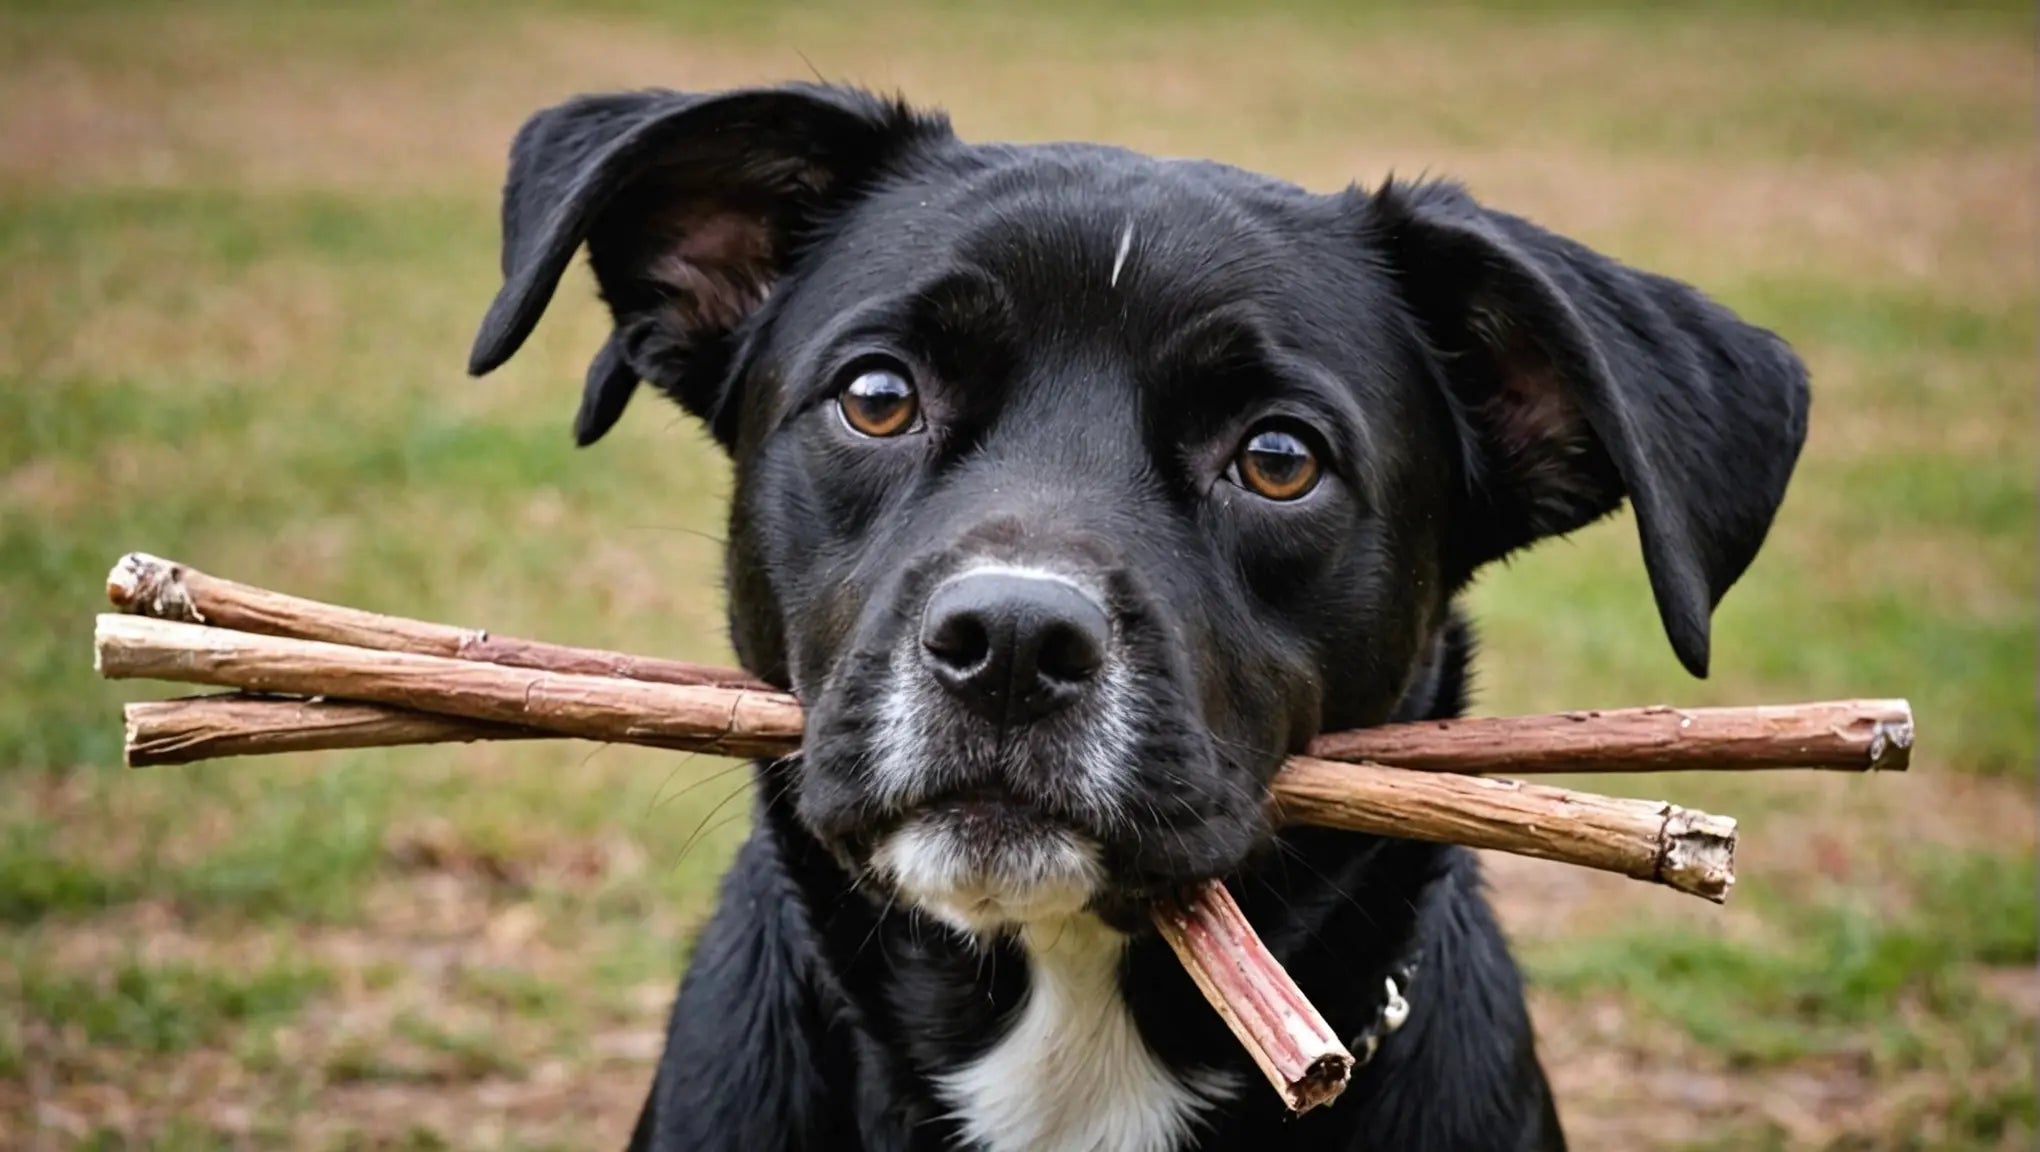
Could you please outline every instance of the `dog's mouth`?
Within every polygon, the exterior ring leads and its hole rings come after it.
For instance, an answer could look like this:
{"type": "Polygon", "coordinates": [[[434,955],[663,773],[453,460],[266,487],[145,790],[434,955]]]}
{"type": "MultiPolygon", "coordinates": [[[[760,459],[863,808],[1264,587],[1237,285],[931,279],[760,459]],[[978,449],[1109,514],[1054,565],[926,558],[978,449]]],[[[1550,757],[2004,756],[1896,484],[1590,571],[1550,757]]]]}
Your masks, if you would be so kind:
{"type": "Polygon", "coordinates": [[[940,796],[920,806],[874,837],[868,867],[901,899],[967,933],[982,934],[1082,913],[1105,892],[1106,878],[1102,848],[1093,837],[1000,790],[979,789],[940,796]]]}
{"type": "Polygon", "coordinates": [[[1215,724],[1187,643],[1136,588],[1109,596],[1076,580],[1008,566],[979,564],[934,581],[936,594],[881,596],[876,602],[905,608],[867,611],[848,650],[807,663],[828,670],[810,708],[796,811],[805,826],[873,896],[979,935],[1089,912],[1128,932],[1146,923],[1145,907],[1193,881],[1231,872],[1257,848],[1266,829],[1264,775],[1241,751],[1272,742],[1249,711],[1216,706],[1226,724],[1215,724]],[[1085,662],[1061,650],[1079,639],[1095,642],[1085,662]],[[967,648],[976,659],[966,666],[956,655],[967,648]]]}

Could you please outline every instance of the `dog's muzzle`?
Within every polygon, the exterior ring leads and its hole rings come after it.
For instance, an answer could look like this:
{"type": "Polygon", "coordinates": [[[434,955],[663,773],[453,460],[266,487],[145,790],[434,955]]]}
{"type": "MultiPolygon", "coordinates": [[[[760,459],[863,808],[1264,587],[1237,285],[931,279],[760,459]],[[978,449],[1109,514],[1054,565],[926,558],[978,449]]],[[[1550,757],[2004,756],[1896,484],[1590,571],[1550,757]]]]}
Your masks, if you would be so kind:
{"type": "Polygon", "coordinates": [[[1055,741],[1056,755],[1043,757],[1041,731],[1054,717],[1080,733],[1100,726],[1100,718],[1073,722],[1072,711],[1097,711],[1108,681],[1112,622],[1096,595],[1060,575],[992,566],[966,571],[943,582],[928,596],[913,640],[914,658],[895,660],[897,721],[911,730],[888,733],[893,777],[914,773],[924,794],[901,823],[879,839],[870,862],[903,896],[961,928],[972,931],[1074,913],[1083,908],[1105,881],[1098,843],[1043,804],[1047,773],[1082,779],[1110,769],[1093,761],[1125,753],[1115,741],[1092,735],[1055,741]],[[968,767],[939,763],[942,745],[926,729],[937,725],[972,729],[1000,754],[970,757],[968,767]]]}

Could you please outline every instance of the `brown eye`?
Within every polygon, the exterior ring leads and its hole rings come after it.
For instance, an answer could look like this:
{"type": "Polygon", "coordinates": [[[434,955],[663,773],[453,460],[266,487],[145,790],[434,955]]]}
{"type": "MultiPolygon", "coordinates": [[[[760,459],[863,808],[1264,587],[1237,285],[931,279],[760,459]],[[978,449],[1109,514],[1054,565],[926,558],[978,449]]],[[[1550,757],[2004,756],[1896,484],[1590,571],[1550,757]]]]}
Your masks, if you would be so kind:
{"type": "Polygon", "coordinates": [[[1316,455],[1303,438],[1283,428],[1265,426],[1249,434],[1233,462],[1234,479],[1243,487],[1270,500],[1291,501],[1308,494],[1317,484],[1322,470],[1316,455]]]}
{"type": "Polygon", "coordinates": [[[875,366],[859,373],[839,394],[838,405],[845,424],[860,435],[876,438],[893,437],[911,430],[918,417],[918,396],[913,386],[900,371],[875,366]]]}

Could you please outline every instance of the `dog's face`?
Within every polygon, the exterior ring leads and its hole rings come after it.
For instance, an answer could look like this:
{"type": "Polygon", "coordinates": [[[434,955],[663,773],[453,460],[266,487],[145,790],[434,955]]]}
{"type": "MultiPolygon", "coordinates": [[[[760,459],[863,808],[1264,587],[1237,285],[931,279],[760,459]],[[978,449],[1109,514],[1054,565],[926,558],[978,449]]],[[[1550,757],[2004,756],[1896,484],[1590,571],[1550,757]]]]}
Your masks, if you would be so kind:
{"type": "Polygon", "coordinates": [[[974,931],[1092,908],[1116,917],[1184,881],[1227,873],[1267,838],[1266,786],[1282,760],[1320,730],[1387,720],[1432,659],[1450,598],[1485,561],[1634,501],[1659,607],[1682,660],[1704,672],[1708,613],[1760,544],[1805,432],[1804,373],[1783,345],[1672,282],[1644,276],[1435,184],[1321,196],[1237,170],[1088,146],[966,146],[941,122],[851,91],[799,87],[708,97],[653,93],[584,99],[538,115],[518,136],[505,203],[505,286],[476,343],[478,372],[507,359],[535,323],[573,250],[585,241],[617,328],[591,368],[577,431],[584,444],[609,428],[642,378],[705,419],[737,461],[728,582],[735,639],[748,668],[796,690],[809,709],[807,747],[786,781],[802,823],[851,868],[957,925],[974,931]]]}
{"type": "Polygon", "coordinates": [[[1095,149],[1020,152],[919,175],[870,192],[783,292],[758,336],[739,434],[740,486],[734,530],[766,578],[782,621],[788,677],[812,708],[798,810],[812,829],[958,923],[1026,916],[1228,869],[1261,837],[1263,784],[1329,710],[1345,724],[1381,720],[1397,699],[1443,603],[1438,535],[1455,469],[1428,445],[1450,444],[1450,414],[1390,320],[1385,290],[1310,255],[1308,231],[1336,227],[1329,212],[1272,190],[1259,205],[1241,197],[1241,175],[1095,149]],[[1296,301],[1382,292],[1373,317],[1334,327],[1296,301]]]}

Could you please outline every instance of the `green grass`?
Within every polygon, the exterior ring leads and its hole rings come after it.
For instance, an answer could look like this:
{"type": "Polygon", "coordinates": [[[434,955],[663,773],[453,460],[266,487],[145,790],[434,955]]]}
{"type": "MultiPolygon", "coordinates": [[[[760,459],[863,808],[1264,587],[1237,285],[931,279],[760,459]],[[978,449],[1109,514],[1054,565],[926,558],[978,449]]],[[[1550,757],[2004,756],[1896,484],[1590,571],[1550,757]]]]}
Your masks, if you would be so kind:
{"type": "Polygon", "coordinates": [[[539,978],[515,968],[490,966],[465,969],[461,974],[461,981],[469,992],[494,1008],[536,1018],[544,1018],[557,1012],[567,1000],[564,992],[555,982],[539,978]]]}
{"type": "Polygon", "coordinates": [[[16,956],[18,1005],[26,1015],[59,1029],[77,1029],[89,1044],[164,1054],[188,1051],[218,1040],[232,1028],[287,1018],[333,983],[330,973],[313,965],[273,964],[248,973],[180,963],[154,963],[130,957],[93,973],[63,972],[44,967],[33,956],[16,956]]]}
{"type": "MultiPolygon", "coordinates": [[[[1841,888],[1808,902],[1763,901],[1767,931],[1753,939],[1657,924],[1582,941],[1554,941],[1529,951],[1531,978],[1565,996],[1619,995],[1637,1011],[1671,1024],[1744,1076],[1758,1078],[1809,1064],[1847,1069],[1870,1083],[1891,1085],[1885,1147],[1980,1149],[2017,1146],[2040,1126],[2033,1057],[2040,1038],[2031,1018],[2008,1014],[1978,980],[1982,971],[2030,971],[2036,960],[2034,858],[1973,854],[1923,860],[1909,907],[1897,909],[1841,888]],[[1942,1085],[1924,1102],[1906,1100],[1919,1084],[1942,1085]]],[[[1698,1148],[1783,1148],[1796,1146],[1775,1122],[1746,1122],[1698,1148]]]]}
{"type": "MultiPolygon", "coordinates": [[[[77,1146],[471,1147],[498,1110],[467,1088],[567,1072],[574,1100],[632,1099],[644,1062],[601,1056],[614,1032],[652,1031],[745,818],[741,776],[722,761],[572,745],[367,752],[129,772],[118,767],[118,704],[158,690],[94,680],[87,641],[107,565],[137,547],[310,596],[562,640],[725,661],[719,581],[727,469],[702,434],[647,395],[598,449],[573,450],[567,422],[604,320],[579,269],[519,362],[484,382],[463,376],[468,336],[497,283],[495,193],[508,134],[529,110],[578,88],[757,81],[819,70],[949,104],[969,137],[1100,138],[1274,169],[1317,188],[1429,168],[1639,264],[1691,278],[1800,347],[1817,381],[1812,441],[1766,550],[1717,615],[1711,680],[1680,672],[1654,616],[1631,522],[1621,516],[1488,573],[1471,600],[1484,637],[1480,703],[1486,711],[1895,694],[1915,701],[1922,736],[1914,781],[1598,780],[1592,787],[1672,798],[1743,818],[1746,866],[1730,918],[1669,918],[1638,887],[1634,930],[1522,936],[1536,977],[1566,1005],[1616,997],[1722,1060],[1755,1113],[1773,1085],[1847,1066],[1866,1103],[1921,1094],[1848,1147],[2011,1147],[2034,1127],[2031,1089],[1991,1068],[2031,1068],[2032,1022],[1993,994],[1990,974],[2034,959],[2029,807],[2035,730],[2035,289],[2030,172],[2031,12],[2024,7],[1719,3],[1673,11],[1597,3],[1431,6],[1049,5],[1025,21],[976,0],[903,0],[882,6],[563,4],[284,5],[0,4],[0,720],[0,952],[18,972],[0,1009],[0,1134],[17,1122],[10,1086],[54,1068],[67,1091],[114,1093],[139,1117],[77,1146]],[[415,1091],[463,1120],[414,1124],[360,1101],[415,1091]],[[1852,870],[1839,879],[1802,846],[1816,837],[1848,844],[1852,870]],[[253,1137],[217,1125],[221,1100],[246,1107],[253,1137]],[[210,1059],[235,1071],[208,1090],[187,1070],[210,1059]],[[181,941],[178,961],[148,959],[159,935],[181,941]],[[293,960],[247,966],[251,940],[293,960]],[[1900,787],[1921,811],[1869,799],[1900,787]]],[[[560,1111],[514,1126],[530,1146],[620,1143],[630,1107],[560,1111]]],[[[1761,1115],[1728,1128],[1723,1147],[1821,1147],[1761,1115]]],[[[1592,1132],[1594,1101],[1579,1098],[1567,1116],[1592,1132]]]]}
{"type": "Polygon", "coordinates": [[[1766,910],[1777,935],[1752,941],[1702,932],[1674,933],[1661,926],[1556,947],[1531,965],[1534,978],[1564,993],[1618,989],[1732,1059],[1761,1065],[1863,1049],[1874,1062],[1914,1062],[1927,1057],[1895,1009],[1911,997],[1936,1016],[1968,1020],[1976,1026],[1978,1047],[2010,1052],[2016,1024],[1986,1009],[1971,979],[1974,966],[2031,966],[2036,960],[2033,859],[1977,855],[1936,858],[1926,863],[1914,909],[1899,912],[1841,891],[1817,901],[1766,910]]]}
{"type": "Polygon", "coordinates": [[[135,887],[130,876],[114,873],[87,860],[67,856],[52,845],[54,829],[48,823],[10,823],[0,829],[0,923],[23,924],[54,915],[84,915],[132,899],[135,887]]]}

